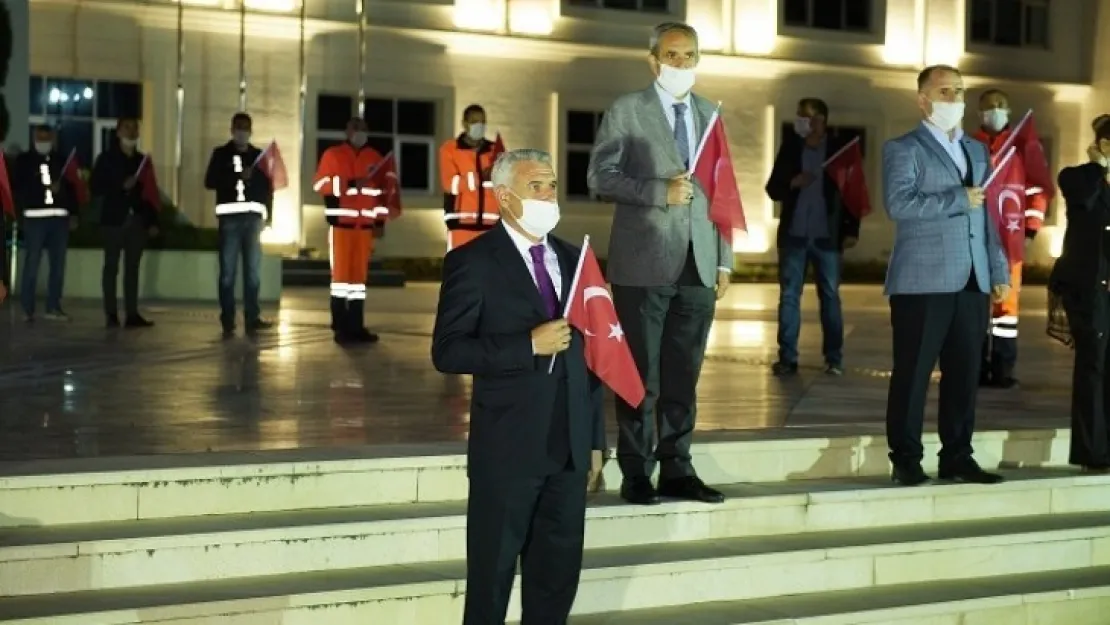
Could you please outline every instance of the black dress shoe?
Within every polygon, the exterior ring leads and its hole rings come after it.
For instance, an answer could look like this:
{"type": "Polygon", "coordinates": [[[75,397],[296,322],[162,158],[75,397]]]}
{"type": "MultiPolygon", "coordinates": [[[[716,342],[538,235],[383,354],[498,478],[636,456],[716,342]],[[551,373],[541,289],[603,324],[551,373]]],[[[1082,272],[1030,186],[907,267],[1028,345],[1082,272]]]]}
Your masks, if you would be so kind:
{"type": "Polygon", "coordinates": [[[789,377],[798,374],[798,367],[797,363],[792,363],[779,361],[772,364],[772,371],[773,375],[779,377],[789,377]]]}
{"type": "Polygon", "coordinates": [[[110,314],[106,316],[106,328],[118,328],[120,325],[120,320],[117,314],[110,314]]]}
{"type": "Polygon", "coordinates": [[[154,322],[148,320],[137,314],[132,315],[128,315],[124,323],[125,328],[146,328],[154,326],[154,322]]]}
{"type": "Polygon", "coordinates": [[[672,498],[710,503],[721,503],[725,499],[723,493],[706,485],[701,479],[695,476],[688,476],[680,478],[667,480],[660,480],[658,492],[662,496],[672,498]]]}
{"type": "Polygon", "coordinates": [[[894,483],[904,486],[913,487],[922,485],[928,482],[930,478],[924,471],[919,462],[911,464],[893,464],[892,469],[891,478],[894,483]]]}
{"type": "Polygon", "coordinates": [[[629,503],[637,505],[655,505],[661,502],[658,494],[652,485],[650,479],[645,477],[627,479],[623,481],[620,491],[620,497],[629,503]]]}
{"type": "Polygon", "coordinates": [[[995,484],[1003,482],[1004,478],[1000,475],[985,471],[972,459],[968,459],[949,466],[941,466],[938,472],[938,476],[941,480],[965,483],[984,484],[995,484]]]}

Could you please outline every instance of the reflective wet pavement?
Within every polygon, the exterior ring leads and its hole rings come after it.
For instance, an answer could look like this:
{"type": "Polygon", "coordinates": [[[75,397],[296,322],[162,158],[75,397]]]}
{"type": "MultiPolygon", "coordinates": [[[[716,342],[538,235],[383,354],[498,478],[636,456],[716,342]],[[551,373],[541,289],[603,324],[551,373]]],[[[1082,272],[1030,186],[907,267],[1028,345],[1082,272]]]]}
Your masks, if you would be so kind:
{"type": "MultiPolygon", "coordinates": [[[[0,308],[0,460],[337,447],[463,440],[467,431],[469,381],[465,377],[440,375],[429,363],[429,342],[438,285],[413,283],[404,289],[370,290],[368,323],[383,336],[380,344],[346,351],[331,343],[324,289],[290,289],[274,315],[280,327],[258,339],[220,340],[216,309],[211,305],[152,305],[147,308],[157,327],[145,330],[105,330],[96,302],[69,302],[73,322],[24,324],[10,302],[0,308]]],[[[882,428],[890,356],[887,306],[878,286],[846,286],[843,293],[846,323],[845,376],[832,378],[821,371],[820,336],[815,297],[809,289],[804,300],[801,375],[789,380],[776,380],[768,370],[776,355],[776,285],[736,284],[720,305],[699,390],[699,430],[748,430],[756,428],[882,428]]],[[[1018,390],[985,390],[980,396],[979,427],[1067,426],[1072,353],[1044,336],[1044,287],[1030,287],[1024,295],[1018,390]]]]}

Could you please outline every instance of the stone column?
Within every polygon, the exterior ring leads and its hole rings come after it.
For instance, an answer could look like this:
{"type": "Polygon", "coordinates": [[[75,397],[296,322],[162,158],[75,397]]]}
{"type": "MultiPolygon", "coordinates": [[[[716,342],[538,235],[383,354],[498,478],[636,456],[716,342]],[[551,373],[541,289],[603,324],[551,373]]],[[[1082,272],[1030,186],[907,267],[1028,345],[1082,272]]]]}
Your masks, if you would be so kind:
{"type": "Polygon", "coordinates": [[[0,0],[0,99],[0,143],[5,147],[27,148],[29,105],[29,4],[29,0],[0,0]],[[11,50],[10,58],[2,58],[8,48],[1,42],[10,38],[11,50]]]}

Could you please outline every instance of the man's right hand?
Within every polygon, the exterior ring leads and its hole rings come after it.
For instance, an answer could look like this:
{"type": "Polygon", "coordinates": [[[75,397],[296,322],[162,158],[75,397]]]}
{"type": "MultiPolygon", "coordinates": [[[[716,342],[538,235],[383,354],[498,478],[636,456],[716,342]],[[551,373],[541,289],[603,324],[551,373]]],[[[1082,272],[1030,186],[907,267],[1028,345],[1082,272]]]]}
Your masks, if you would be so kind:
{"type": "Polygon", "coordinates": [[[973,209],[978,208],[982,206],[985,198],[985,193],[983,189],[978,187],[968,187],[966,191],[970,208],[973,209]]]}
{"type": "Polygon", "coordinates": [[[802,172],[793,177],[790,183],[791,188],[800,188],[810,185],[815,179],[814,173],[809,172],[802,172]]]}
{"type": "Polygon", "coordinates": [[[570,327],[565,319],[560,318],[538,326],[531,333],[531,338],[534,354],[538,356],[551,356],[563,351],[569,347],[571,336],[570,327]]]}
{"type": "Polygon", "coordinates": [[[688,174],[683,173],[670,179],[667,188],[667,205],[672,206],[684,206],[690,204],[693,198],[693,184],[689,179],[688,174]]]}
{"type": "Polygon", "coordinates": [[[136,186],[137,182],[137,176],[130,176],[124,181],[123,188],[128,191],[129,191],[136,186]]]}

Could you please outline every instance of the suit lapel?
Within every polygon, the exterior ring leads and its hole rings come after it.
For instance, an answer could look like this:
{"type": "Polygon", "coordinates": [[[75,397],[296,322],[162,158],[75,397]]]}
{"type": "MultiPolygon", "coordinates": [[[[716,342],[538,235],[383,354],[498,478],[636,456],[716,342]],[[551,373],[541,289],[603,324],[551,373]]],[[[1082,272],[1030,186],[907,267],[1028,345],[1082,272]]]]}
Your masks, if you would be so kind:
{"type": "Polygon", "coordinates": [[[564,308],[569,297],[575,270],[577,267],[577,258],[572,258],[567,245],[562,240],[549,236],[548,241],[552,248],[555,252],[559,263],[561,279],[560,305],[561,309],[564,308]]]}
{"type": "Polygon", "coordinates": [[[524,259],[508,234],[505,230],[506,226],[502,225],[495,228],[496,255],[500,264],[504,269],[506,280],[526,294],[536,312],[546,317],[546,307],[524,259]]]}
{"type": "Polygon", "coordinates": [[[978,141],[965,134],[961,139],[960,143],[968,159],[968,165],[972,174],[971,178],[973,185],[977,186],[986,180],[988,163],[974,159],[972,155],[978,152],[971,143],[978,141]]]}
{"type": "Polygon", "coordinates": [[[661,101],[654,85],[642,92],[642,103],[646,114],[638,118],[646,131],[655,137],[654,144],[661,146],[668,156],[678,169],[684,169],[677,147],[671,127],[669,123],[661,101]]]}
{"type": "Polygon", "coordinates": [[[920,142],[932,150],[937,157],[945,166],[951,175],[962,182],[962,178],[957,167],[952,158],[945,149],[927,129],[923,125],[919,125],[917,131],[917,137],[920,142]]]}

